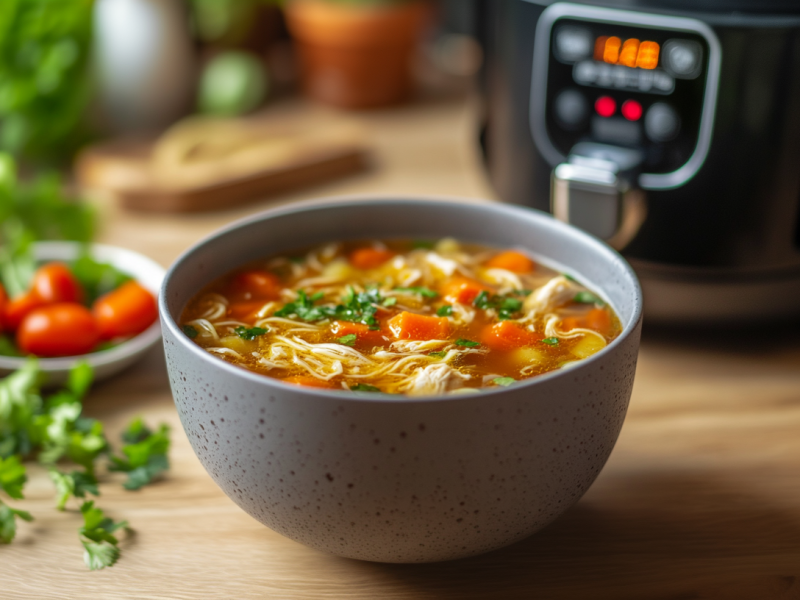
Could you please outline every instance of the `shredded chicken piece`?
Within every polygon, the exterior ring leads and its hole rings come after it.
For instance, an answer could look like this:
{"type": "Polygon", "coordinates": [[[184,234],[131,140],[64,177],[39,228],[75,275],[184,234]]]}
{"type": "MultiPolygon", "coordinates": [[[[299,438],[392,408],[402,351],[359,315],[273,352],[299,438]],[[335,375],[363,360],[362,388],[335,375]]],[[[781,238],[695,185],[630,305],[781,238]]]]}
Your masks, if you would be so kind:
{"type": "Polygon", "coordinates": [[[524,303],[525,310],[534,310],[540,313],[545,313],[566,303],[572,300],[578,292],[585,290],[585,288],[579,284],[570,280],[563,276],[557,276],[550,280],[543,286],[535,291],[527,297],[524,303]]]}
{"type": "Polygon", "coordinates": [[[400,389],[411,395],[418,395],[439,394],[464,387],[464,382],[470,379],[469,375],[460,373],[444,362],[439,362],[416,370],[410,379],[401,384],[400,389]]]}
{"type": "Polygon", "coordinates": [[[451,259],[446,258],[435,252],[428,252],[425,256],[425,260],[448,277],[452,275],[458,268],[458,263],[451,259]]]}
{"type": "Polygon", "coordinates": [[[485,275],[490,282],[502,286],[498,293],[504,294],[513,291],[522,289],[523,285],[518,275],[505,269],[495,268],[485,270],[485,275]]]}

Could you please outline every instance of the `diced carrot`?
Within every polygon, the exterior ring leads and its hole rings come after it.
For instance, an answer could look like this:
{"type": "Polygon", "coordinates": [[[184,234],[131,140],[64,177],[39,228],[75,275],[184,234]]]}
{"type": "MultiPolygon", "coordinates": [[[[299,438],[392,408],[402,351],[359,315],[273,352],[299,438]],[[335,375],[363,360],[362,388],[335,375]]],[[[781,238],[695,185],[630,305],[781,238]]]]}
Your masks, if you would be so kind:
{"type": "Polygon", "coordinates": [[[349,262],[355,267],[359,269],[365,270],[377,268],[395,256],[395,253],[387,249],[371,247],[365,247],[357,249],[350,253],[349,257],[349,262]]]}
{"type": "Polygon", "coordinates": [[[535,267],[535,263],[528,257],[522,253],[517,251],[510,250],[499,253],[486,262],[485,266],[491,268],[497,268],[507,270],[516,273],[527,273],[533,271],[535,267]]]}
{"type": "Polygon", "coordinates": [[[447,318],[421,315],[404,311],[391,318],[388,322],[389,329],[394,337],[398,339],[426,340],[437,339],[445,339],[449,332],[450,326],[447,318]]]}
{"type": "Polygon", "coordinates": [[[607,336],[610,332],[612,324],[609,312],[603,308],[593,308],[586,316],[586,327],[607,336]]]}
{"type": "Polygon", "coordinates": [[[446,301],[453,303],[471,304],[480,293],[480,292],[485,291],[489,293],[493,292],[492,288],[482,284],[480,282],[464,277],[456,277],[445,283],[441,288],[441,292],[446,301]]]}
{"type": "Polygon", "coordinates": [[[329,381],[319,379],[310,375],[296,375],[282,379],[286,383],[301,386],[328,389],[339,389],[336,385],[329,381]]]}
{"type": "Polygon", "coordinates": [[[330,330],[333,335],[340,337],[353,334],[356,335],[356,346],[363,347],[373,347],[376,345],[384,345],[387,341],[384,336],[388,336],[388,332],[377,330],[371,330],[366,324],[343,321],[335,321],[330,325],[330,330]]]}
{"type": "Polygon", "coordinates": [[[234,302],[229,305],[226,314],[230,318],[242,321],[248,321],[257,318],[257,312],[266,304],[265,300],[256,300],[252,301],[246,301],[234,302]]]}
{"type": "Polygon", "coordinates": [[[612,326],[611,317],[608,311],[603,308],[594,308],[585,315],[574,317],[567,317],[561,320],[561,330],[568,331],[578,328],[586,328],[591,329],[605,335],[609,334],[612,326]]]}
{"type": "Polygon", "coordinates": [[[233,284],[235,291],[241,294],[249,294],[249,298],[270,299],[278,299],[282,285],[279,278],[273,273],[263,270],[250,270],[239,273],[234,277],[233,284]]]}
{"type": "Polygon", "coordinates": [[[542,339],[541,335],[528,330],[516,323],[509,321],[502,321],[485,327],[481,334],[481,343],[494,350],[501,350],[499,351],[511,350],[530,345],[542,339]]]}

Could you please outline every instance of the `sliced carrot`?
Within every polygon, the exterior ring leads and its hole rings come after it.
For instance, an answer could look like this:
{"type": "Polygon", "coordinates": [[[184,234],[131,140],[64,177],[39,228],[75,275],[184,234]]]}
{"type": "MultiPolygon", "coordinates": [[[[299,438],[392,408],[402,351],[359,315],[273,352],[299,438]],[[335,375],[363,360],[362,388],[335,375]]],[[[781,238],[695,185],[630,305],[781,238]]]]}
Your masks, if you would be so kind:
{"type": "Polygon", "coordinates": [[[530,345],[542,339],[541,335],[528,330],[516,323],[509,321],[502,321],[485,327],[481,334],[481,343],[494,350],[501,350],[499,351],[511,350],[530,345]]]}
{"type": "Polygon", "coordinates": [[[404,311],[391,318],[388,322],[388,327],[394,337],[398,339],[426,340],[437,339],[445,339],[449,333],[450,327],[448,319],[443,317],[436,317],[421,315],[404,311]]]}
{"type": "Polygon", "coordinates": [[[226,314],[230,318],[242,321],[246,321],[256,319],[258,311],[266,304],[265,300],[256,300],[252,301],[246,301],[234,302],[229,305],[226,314]]]}
{"type": "Polygon", "coordinates": [[[377,268],[395,256],[395,253],[387,249],[371,247],[364,247],[355,250],[349,254],[349,262],[355,267],[359,269],[365,270],[377,268]]]}
{"type": "Polygon", "coordinates": [[[236,291],[241,294],[247,294],[249,298],[270,299],[278,299],[282,285],[279,278],[274,274],[265,270],[249,270],[237,274],[233,280],[233,286],[236,291]]]}
{"type": "Polygon", "coordinates": [[[282,380],[286,383],[301,386],[328,389],[338,389],[338,386],[329,381],[319,379],[310,375],[293,375],[282,380]]]}
{"type": "Polygon", "coordinates": [[[560,327],[562,331],[569,331],[573,329],[585,327],[585,321],[583,317],[566,317],[561,320],[561,325],[560,327]]]}
{"type": "Polygon", "coordinates": [[[356,346],[361,347],[373,347],[376,345],[384,345],[387,341],[384,336],[388,336],[388,332],[377,330],[371,330],[366,324],[343,321],[335,321],[330,325],[330,330],[333,335],[339,337],[350,335],[356,335],[356,346]]]}
{"type": "Polygon", "coordinates": [[[528,257],[522,253],[517,251],[510,250],[499,253],[486,262],[485,266],[492,268],[497,268],[507,270],[516,273],[527,273],[533,271],[535,267],[535,263],[528,257]]]}
{"type": "Polygon", "coordinates": [[[482,291],[493,292],[492,288],[482,284],[480,282],[464,277],[456,277],[445,283],[442,287],[441,292],[446,301],[453,303],[471,304],[482,291]]]}

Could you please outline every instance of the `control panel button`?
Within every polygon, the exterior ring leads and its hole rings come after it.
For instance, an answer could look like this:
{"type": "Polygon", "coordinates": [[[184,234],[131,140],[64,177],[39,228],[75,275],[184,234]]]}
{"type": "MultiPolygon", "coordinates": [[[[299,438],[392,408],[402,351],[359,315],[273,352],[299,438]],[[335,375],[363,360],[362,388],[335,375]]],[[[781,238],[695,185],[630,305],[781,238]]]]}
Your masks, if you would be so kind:
{"type": "Polygon", "coordinates": [[[572,63],[586,58],[592,55],[593,47],[593,39],[591,33],[586,29],[578,27],[563,27],[558,30],[555,39],[555,53],[557,58],[561,61],[567,63],[572,63]]]}
{"type": "Polygon", "coordinates": [[[665,142],[674,139],[680,130],[681,122],[679,115],[672,107],[665,103],[660,102],[654,104],[648,109],[644,119],[644,127],[646,136],[651,140],[657,142],[665,142]]]}
{"type": "Polygon", "coordinates": [[[671,39],[664,44],[662,56],[662,61],[665,69],[673,76],[682,79],[692,79],[697,77],[700,73],[702,69],[702,47],[696,41],[671,39]]]}
{"type": "Polygon", "coordinates": [[[589,114],[589,110],[588,101],[581,92],[573,89],[566,89],[557,96],[554,103],[554,110],[557,121],[564,129],[572,130],[579,129],[584,126],[587,121],[589,114]]]}

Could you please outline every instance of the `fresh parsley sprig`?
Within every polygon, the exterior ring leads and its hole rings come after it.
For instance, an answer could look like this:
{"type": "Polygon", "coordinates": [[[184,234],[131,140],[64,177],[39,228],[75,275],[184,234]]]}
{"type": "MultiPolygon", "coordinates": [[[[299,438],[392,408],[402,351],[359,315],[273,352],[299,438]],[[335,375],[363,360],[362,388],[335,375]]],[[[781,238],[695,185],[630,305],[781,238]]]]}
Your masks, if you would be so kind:
{"type": "Polygon", "coordinates": [[[117,530],[128,526],[127,521],[115,522],[106,516],[101,509],[94,507],[94,501],[87,501],[82,504],[80,509],[84,519],[84,524],[79,531],[81,542],[84,547],[84,560],[90,570],[96,570],[111,566],[116,563],[119,557],[118,539],[113,535],[117,530]]]}
{"type": "Polygon", "coordinates": [[[255,327],[248,328],[244,326],[237,326],[234,331],[240,338],[244,340],[251,341],[260,336],[264,335],[269,332],[269,328],[255,327]]]}
{"type": "Polygon", "coordinates": [[[485,291],[481,291],[472,303],[475,307],[482,310],[497,309],[499,320],[507,320],[513,318],[515,314],[522,310],[523,303],[519,298],[515,298],[509,295],[501,295],[495,294],[491,295],[485,291]]]}
{"type": "Polygon", "coordinates": [[[123,457],[112,456],[109,470],[127,473],[128,478],[122,486],[128,490],[138,490],[145,485],[150,483],[169,468],[169,463],[167,455],[170,446],[169,427],[163,423],[156,432],[151,431],[140,418],[136,418],[128,427],[122,435],[125,444],[122,449],[123,457]]]}

